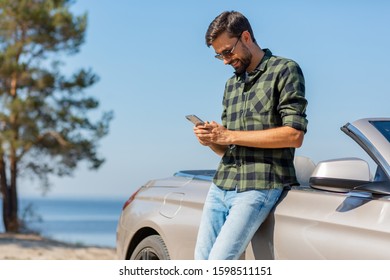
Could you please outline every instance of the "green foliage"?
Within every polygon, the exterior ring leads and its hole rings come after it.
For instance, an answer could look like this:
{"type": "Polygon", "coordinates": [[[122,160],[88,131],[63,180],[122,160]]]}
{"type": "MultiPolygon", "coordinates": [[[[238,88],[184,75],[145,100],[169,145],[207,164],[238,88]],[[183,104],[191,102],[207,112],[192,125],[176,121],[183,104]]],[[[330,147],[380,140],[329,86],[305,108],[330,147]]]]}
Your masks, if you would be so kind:
{"type": "MultiPolygon", "coordinates": [[[[17,171],[39,177],[47,185],[49,175],[70,175],[80,161],[88,161],[92,169],[98,169],[105,160],[97,154],[98,141],[108,133],[109,123],[112,118],[112,112],[105,113],[98,119],[92,120],[88,113],[99,108],[99,102],[94,97],[86,95],[85,90],[95,84],[100,78],[90,69],[80,69],[68,78],[61,73],[62,58],[78,53],[84,41],[87,24],[87,14],[74,16],[69,9],[73,1],[65,0],[0,0],[0,158],[4,163],[4,167],[10,167],[12,162],[17,162],[17,171]]],[[[6,170],[3,176],[7,176],[8,188],[12,179],[12,172],[6,170]]]]}

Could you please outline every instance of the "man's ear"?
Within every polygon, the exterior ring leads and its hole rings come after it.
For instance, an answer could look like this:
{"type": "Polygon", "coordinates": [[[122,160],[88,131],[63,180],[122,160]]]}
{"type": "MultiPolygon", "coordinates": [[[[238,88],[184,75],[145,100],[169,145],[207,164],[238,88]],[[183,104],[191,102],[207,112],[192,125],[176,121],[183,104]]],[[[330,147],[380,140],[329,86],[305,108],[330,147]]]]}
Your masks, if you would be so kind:
{"type": "Polygon", "coordinates": [[[245,32],[244,30],[241,36],[241,40],[246,43],[246,44],[251,43],[253,42],[253,38],[252,38],[250,33],[248,33],[250,32],[246,30],[245,32]]]}

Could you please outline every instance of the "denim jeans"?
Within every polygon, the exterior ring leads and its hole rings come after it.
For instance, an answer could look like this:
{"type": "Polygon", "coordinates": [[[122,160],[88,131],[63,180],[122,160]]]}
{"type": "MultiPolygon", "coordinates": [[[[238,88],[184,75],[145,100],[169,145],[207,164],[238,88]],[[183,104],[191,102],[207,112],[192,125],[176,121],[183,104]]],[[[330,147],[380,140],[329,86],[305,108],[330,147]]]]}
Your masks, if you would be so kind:
{"type": "Polygon", "coordinates": [[[281,195],[282,188],[259,190],[252,190],[238,193],[235,191],[225,191],[212,184],[206,199],[204,206],[195,249],[195,259],[199,260],[212,259],[216,260],[235,259],[239,259],[241,255],[245,250],[257,230],[266,218],[273,207],[281,195]]]}

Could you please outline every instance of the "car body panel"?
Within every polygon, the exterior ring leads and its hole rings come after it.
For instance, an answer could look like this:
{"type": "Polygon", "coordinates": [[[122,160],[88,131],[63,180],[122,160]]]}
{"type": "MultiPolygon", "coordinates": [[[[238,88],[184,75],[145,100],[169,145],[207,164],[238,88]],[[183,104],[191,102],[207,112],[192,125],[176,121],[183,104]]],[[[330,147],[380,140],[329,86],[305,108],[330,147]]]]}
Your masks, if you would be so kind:
{"type": "Polygon", "coordinates": [[[389,201],[381,201],[368,199],[364,197],[351,197],[347,194],[313,192],[309,190],[291,190],[280,202],[274,214],[275,223],[274,234],[274,259],[281,259],[367,259],[375,259],[390,258],[390,254],[387,249],[390,245],[390,220],[389,201]],[[348,209],[345,208],[345,204],[349,204],[348,209]],[[371,248],[363,248],[367,245],[371,248]],[[347,209],[342,211],[336,209],[347,209]],[[374,244],[377,249],[373,248],[374,244]]]}
{"type": "MultiPolygon", "coordinates": [[[[390,123],[389,118],[359,120],[345,125],[341,129],[359,144],[372,158],[378,165],[375,174],[371,174],[366,162],[356,158],[348,158],[324,161],[315,165],[308,158],[296,157],[294,162],[300,186],[293,186],[285,189],[281,197],[269,216],[256,233],[241,259],[390,259],[390,218],[390,174],[388,169],[390,145],[389,140],[372,125],[372,121],[385,121],[390,123]]],[[[167,248],[171,259],[193,259],[194,249],[203,206],[211,181],[214,170],[181,171],[170,177],[150,181],[139,189],[134,200],[125,207],[121,215],[117,231],[117,251],[119,259],[129,259],[135,247],[143,238],[155,234],[161,236],[167,248]]]]}
{"type": "MultiPolygon", "coordinates": [[[[147,228],[153,228],[163,239],[169,249],[171,255],[175,256],[179,259],[189,259],[193,258],[193,251],[185,249],[195,247],[196,236],[205,198],[211,182],[192,178],[180,177],[170,177],[164,179],[151,181],[141,188],[137,195],[137,203],[129,205],[128,211],[123,211],[118,226],[124,234],[116,236],[122,240],[120,243],[129,244],[132,237],[140,230],[147,228]],[[164,214],[167,208],[179,208],[180,210],[172,217],[168,217],[164,214]],[[179,244],[175,238],[167,238],[178,234],[176,227],[177,224],[181,224],[180,235],[187,238],[181,238],[179,244]],[[180,202],[173,199],[166,199],[171,194],[176,192],[180,188],[180,202]]],[[[127,251],[118,251],[118,255],[125,259],[127,255],[127,251]]],[[[121,247],[116,248],[121,250],[121,247]]]]}

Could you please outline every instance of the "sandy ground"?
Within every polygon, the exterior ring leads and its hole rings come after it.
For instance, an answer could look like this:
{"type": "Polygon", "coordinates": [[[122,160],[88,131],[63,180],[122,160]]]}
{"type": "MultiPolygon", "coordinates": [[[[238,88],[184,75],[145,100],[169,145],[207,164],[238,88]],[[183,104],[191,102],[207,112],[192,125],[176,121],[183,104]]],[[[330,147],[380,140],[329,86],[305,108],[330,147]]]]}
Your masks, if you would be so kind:
{"type": "Polygon", "coordinates": [[[0,236],[0,260],[78,260],[113,260],[117,259],[114,247],[112,248],[94,247],[79,245],[65,243],[41,237],[42,236],[31,234],[12,234],[2,233],[0,236]]]}

